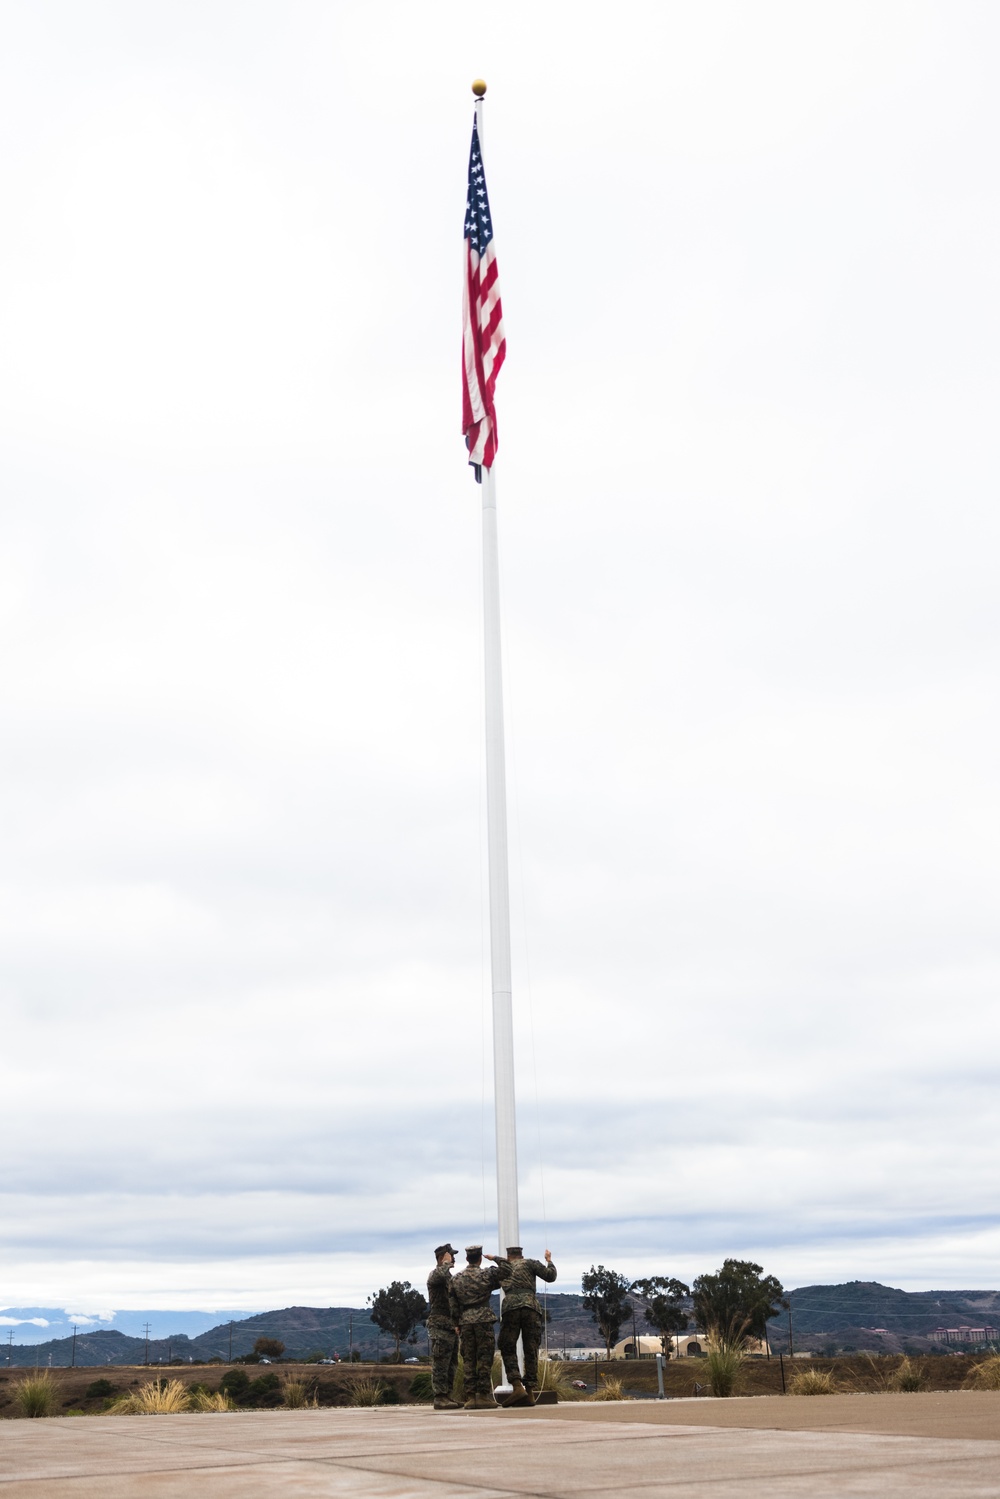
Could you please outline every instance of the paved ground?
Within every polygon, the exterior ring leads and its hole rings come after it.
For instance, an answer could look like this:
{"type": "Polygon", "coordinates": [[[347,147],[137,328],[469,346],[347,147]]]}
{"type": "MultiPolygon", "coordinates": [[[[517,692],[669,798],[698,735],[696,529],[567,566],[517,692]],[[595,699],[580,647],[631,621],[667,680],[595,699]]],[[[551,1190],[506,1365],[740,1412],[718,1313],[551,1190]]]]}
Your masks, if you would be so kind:
{"type": "Polygon", "coordinates": [[[278,1499],[313,1499],[349,1495],[358,1499],[580,1499],[608,1499],[622,1495],[676,1499],[680,1490],[713,1499],[745,1499],[754,1492],[769,1499],[996,1499],[1000,1494],[1000,1394],[858,1396],[573,1406],[525,1412],[440,1414],[420,1407],[144,1417],[102,1417],[0,1422],[0,1499],[278,1499]]]}

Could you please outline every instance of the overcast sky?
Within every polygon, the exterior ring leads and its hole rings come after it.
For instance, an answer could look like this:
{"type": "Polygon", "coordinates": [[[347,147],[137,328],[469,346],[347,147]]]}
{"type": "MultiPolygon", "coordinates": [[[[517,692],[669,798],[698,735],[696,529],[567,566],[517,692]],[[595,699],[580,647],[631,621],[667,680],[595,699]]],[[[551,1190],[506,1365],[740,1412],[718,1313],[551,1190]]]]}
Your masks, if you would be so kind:
{"type": "Polygon", "coordinates": [[[787,1284],[874,1278],[910,1288],[1000,1285],[997,896],[1000,892],[998,506],[998,12],[991,3],[802,3],[432,4],[298,0],[4,0],[0,41],[0,537],[2,825],[1,1303],[77,1309],[355,1304],[390,1278],[422,1279],[437,1241],[495,1243],[485,905],[479,496],[458,430],[462,230],[474,76],[488,78],[485,148],[509,348],[497,403],[523,1243],[553,1250],[565,1289],[592,1263],[689,1279],[731,1255],[754,1258],[787,1284]]]}

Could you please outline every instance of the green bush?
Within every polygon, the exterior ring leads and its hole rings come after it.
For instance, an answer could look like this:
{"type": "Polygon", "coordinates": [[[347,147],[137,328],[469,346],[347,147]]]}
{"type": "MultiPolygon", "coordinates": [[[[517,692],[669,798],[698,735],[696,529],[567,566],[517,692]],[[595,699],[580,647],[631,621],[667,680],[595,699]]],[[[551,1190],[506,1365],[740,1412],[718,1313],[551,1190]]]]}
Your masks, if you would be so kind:
{"type": "Polygon", "coordinates": [[[433,1385],[432,1376],[429,1370],[420,1370],[411,1381],[409,1389],[410,1396],[417,1400],[428,1400],[433,1398],[433,1385]]]}
{"type": "Polygon", "coordinates": [[[251,1382],[249,1376],[241,1369],[232,1369],[225,1374],[220,1382],[220,1389],[237,1400],[247,1392],[251,1382]]]}
{"type": "Polygon", "coordinates": [[[86,1389],[84,1398],[89,1399],[103,1398],[114,1394],[117,1387],[106,1378],[102,1377],[92,1382],[86,1389]]]}
{"type": "Polygon", "coordinates": [[[250,1382],[242,1397],[237,1397],[240,1404],[266,1408],[281,1405],[284,1399],[281,1380],[277,1374],[269,1372],[250,1382]]]}

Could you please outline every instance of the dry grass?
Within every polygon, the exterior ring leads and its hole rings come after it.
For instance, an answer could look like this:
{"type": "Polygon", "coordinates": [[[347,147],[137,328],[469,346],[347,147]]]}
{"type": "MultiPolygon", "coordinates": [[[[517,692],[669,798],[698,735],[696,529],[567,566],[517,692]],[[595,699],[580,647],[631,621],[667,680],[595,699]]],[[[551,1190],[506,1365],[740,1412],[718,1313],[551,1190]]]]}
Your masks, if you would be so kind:
{"type": "Polygon", "coordinates": [[[108,1415],[156,1415],[181,1413],[191,1409],[191,1397],[185,1385],[177,1379],[152,1381],[121,1397],[110,1406],[108,1415]]]}
{"type": "Polygon", "coordinates": [[[839,1388],[835,1381],[831,1372],[821,1370],[807,1369],[796,1374],[789,1384],[789,1393],[797,1395],[824,1395],[837,1393],[839,1388]]]}
{"type": "Polygon", "coordinates": [[[225,1390],[213,1391],[201,1389],[191,1389],[190,1394],[190,1405],[193,1410],[203,1412],[221,1412],[234,1411],[236,1407],[229,1393],[225,1390]]]}
{"type": "Polygon", "coordinates": [[[984,1390],[1000,1390],[1000,1353],[993,1353],[972,1368],[966,1378],[965,1383],[965,1388],[984,1390]]]}
{"type": "Polygon", "coordinates": [[[890,1378],[887,1387],[890,1392],[918,1392],[925,1388],[927,1382],[925,1373],[922,1367],[912,1363],[905,1354],[890,1378]]]}
{"type": "Polygon", "coordinates": [[[56,1388],[50,1375],[47,1371],[27,1376],[13,1385],[11,1393],[18,1416],[25,1418],[40,1418],[52,1415],[55,1407],[56,1399],[56,1388]]]}
{"type": "MultiPolygon", "coordinates": [[[[912,1363],[909,1357],[904,1355],[895,1361],[892,1356],[865,1354],[865,1373],[870,1376],[876,1392],[891,1393],[917,1392],[925,1388],[928,1382],[925,1368],[912,1363]]],[[[857,1386],[863,1390],[867,1386],[857,1386]]]]}
{"type": "Polygon", "coordinates": [[[597,1390],[586,1398],[591,1401],[621,1401],[629,1398],[625,1392],[623,1381],[619,1378],[602,1373],[599,1377],[599,1385],[597,1390]]]}
{"type": "Polygon", "coordinates": [[[538,1366],[538,1392],[553,1392],[560,1402],[580,1400],[582,1392],[572,1387],[572,1369],[564,1363],[540,1359],[538,1366]]]}
{"type": "Polygon", "coordinates": [[[353,1381],[348,1394],[347,1405],[353,1407],[373,1407],[384,1403],[385,1385],[381,1380],[373,1377],[364,1377],[353,1381]]]}
{"type": "Polygon", "coordinates": [[[283,1388],[284,1406],[289,1409],[318,1408],[318,1401],[314,1393],[310,1399],[309,1388],[304,1382],[297,1380],[286,1380],[283,1388]]]}

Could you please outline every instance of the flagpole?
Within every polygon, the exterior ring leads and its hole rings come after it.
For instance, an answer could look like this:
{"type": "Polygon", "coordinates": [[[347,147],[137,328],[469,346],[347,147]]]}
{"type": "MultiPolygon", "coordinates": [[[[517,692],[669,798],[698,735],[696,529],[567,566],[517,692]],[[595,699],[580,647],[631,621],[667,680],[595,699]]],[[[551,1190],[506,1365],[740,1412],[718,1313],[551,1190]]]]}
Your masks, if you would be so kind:
{"type": "Polygon", "coordinates": [[[508,857],[500,619],[496,486],[493,468],[483,468],[482,485],[486,744],[487,813],[490,919],[499,1252],[520,1242],[519,1225],[513,1038],[508,857]]]}
{"type": "MultiPolygon", "coordinates": [[[[489,879],[498,1223],[498,1252],[520,1243],[517,1161],[512,1000],[508,849],[502,675],[496,483],[493,467],[482,468],[483,569],[488,872],[489,879]]],[[[478,135],[482,151],[485,84],[473,85],[478,135]]]]}

